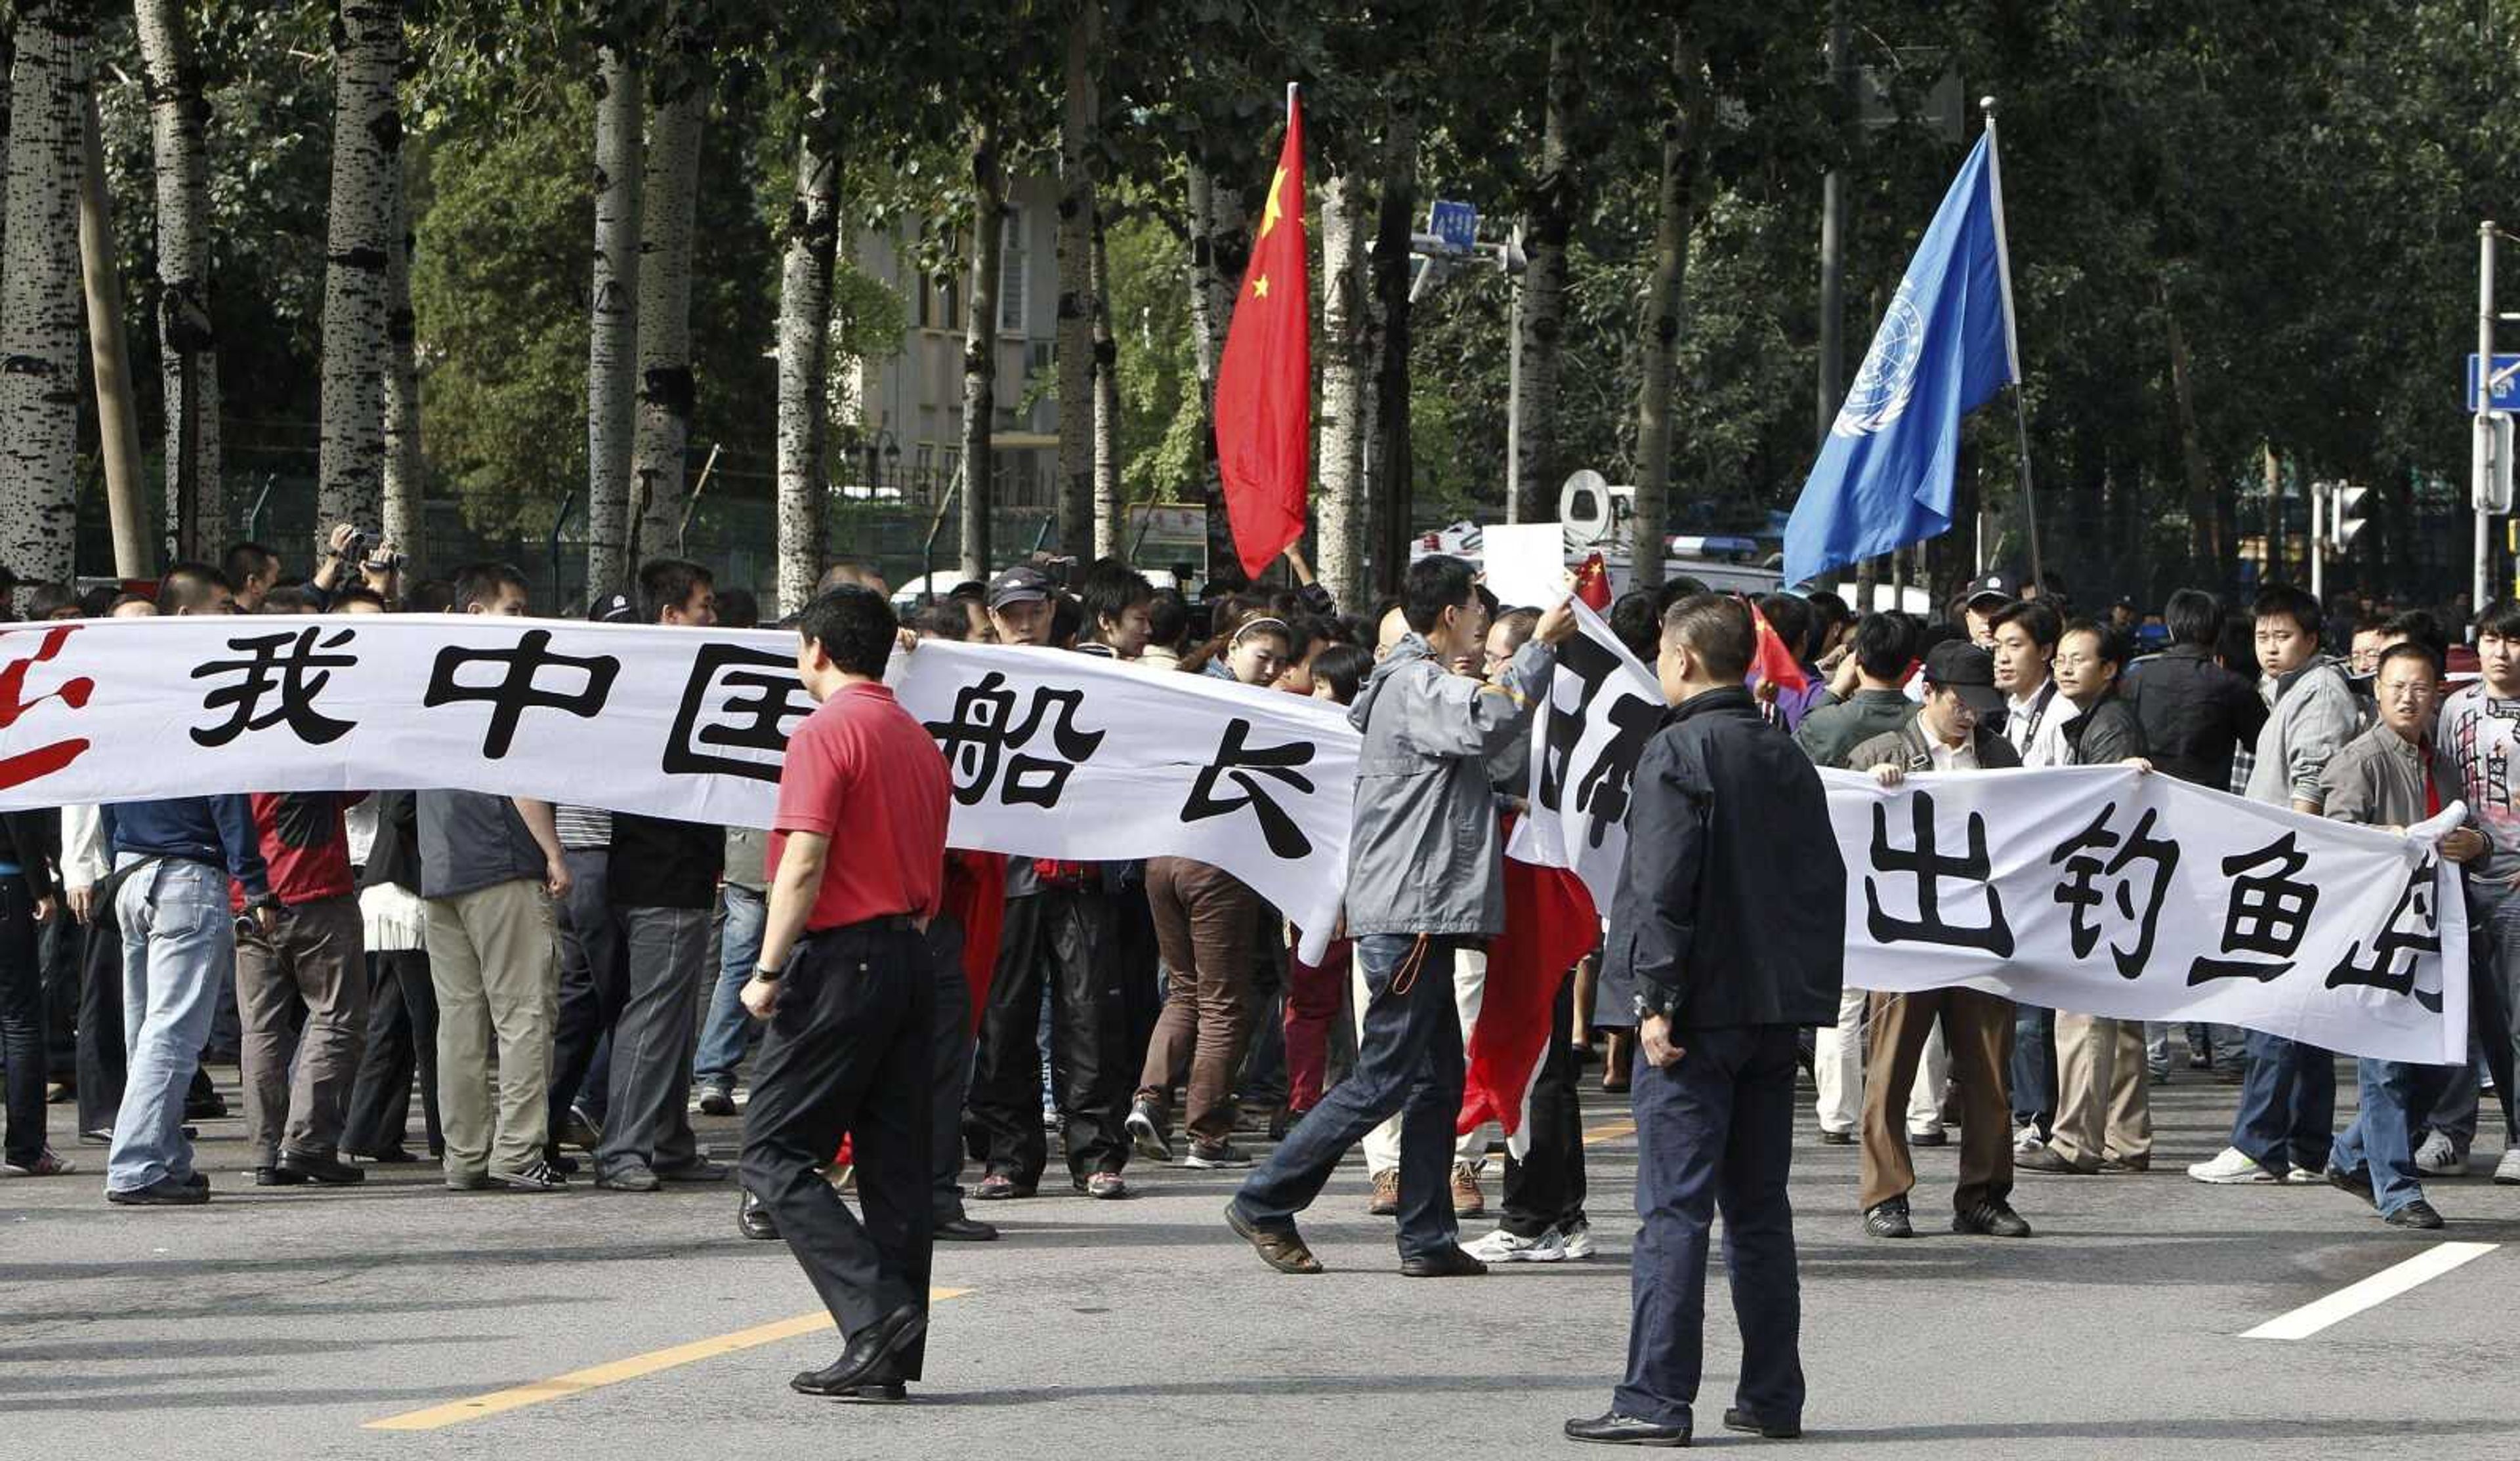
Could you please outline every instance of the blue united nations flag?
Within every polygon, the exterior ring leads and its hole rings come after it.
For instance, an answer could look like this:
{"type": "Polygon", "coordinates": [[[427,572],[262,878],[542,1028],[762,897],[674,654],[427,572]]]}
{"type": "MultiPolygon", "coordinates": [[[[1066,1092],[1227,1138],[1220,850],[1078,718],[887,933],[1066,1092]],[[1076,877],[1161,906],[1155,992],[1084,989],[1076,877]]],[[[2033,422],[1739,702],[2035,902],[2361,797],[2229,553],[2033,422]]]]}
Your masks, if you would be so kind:
{"type": "Polygon", "coordinates": [[[1952,524],[1955,460],[1961,419],[2018,375],[2011,339],[2002,255],[2001,197],[1991,134],[1981,137],[1942,202],[1905,273],[1794,509],[1783,541],[1783,579],[1789,584],[1941,534],[1952,524]]]}

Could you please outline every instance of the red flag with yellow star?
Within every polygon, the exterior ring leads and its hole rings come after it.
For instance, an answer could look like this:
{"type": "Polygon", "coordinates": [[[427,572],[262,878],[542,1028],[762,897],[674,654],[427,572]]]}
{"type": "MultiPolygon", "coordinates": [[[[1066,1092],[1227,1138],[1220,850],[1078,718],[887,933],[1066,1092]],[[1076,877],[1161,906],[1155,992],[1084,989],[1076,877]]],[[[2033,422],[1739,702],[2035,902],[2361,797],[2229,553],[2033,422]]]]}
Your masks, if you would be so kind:
{"type": "Polygon", "coordinates": [[[1217,375],[1215,393],[1215,433],[1226,507],[1240,565],[1253,579],[1302,535],[1309,484],[1310,394],[1309,314],[1300,105],[1290,87],[1286,130],[1217,375]]]}

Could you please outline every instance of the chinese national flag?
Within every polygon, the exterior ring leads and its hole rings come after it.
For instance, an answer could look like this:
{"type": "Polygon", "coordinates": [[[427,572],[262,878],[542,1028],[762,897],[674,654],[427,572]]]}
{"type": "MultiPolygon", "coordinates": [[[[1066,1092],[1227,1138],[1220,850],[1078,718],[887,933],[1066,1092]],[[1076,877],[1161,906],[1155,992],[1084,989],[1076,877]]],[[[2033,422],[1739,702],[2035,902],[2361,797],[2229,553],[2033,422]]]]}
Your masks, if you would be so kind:
{"type": "Polygon", "coordinates": [[[1285,138],[1261,217],[1244,282],[1234,311],[1215,385],[1215,433],[1226,508],[1241,567],[1253,579],[1301,536],[1304,526],[1309,481],[1309,317],[1300,108],[1290,88],[1285,138]]]}
{"type": "Polygon", "coordinates": [[[1612,604],[1613,598],[1603,555],[1597,552],[1589,556],[1578,569],[1572,595],[1598,613],[1606,613],[1612,604]]]}
{"type": "Polygon", "coordinates": [[[1755,653],[1751,671],[1761,682],[1799,691],[1808,689],[1809,680],[1791,652],[1755,603],[1744,598],[1754,622],[1755,653]]]}

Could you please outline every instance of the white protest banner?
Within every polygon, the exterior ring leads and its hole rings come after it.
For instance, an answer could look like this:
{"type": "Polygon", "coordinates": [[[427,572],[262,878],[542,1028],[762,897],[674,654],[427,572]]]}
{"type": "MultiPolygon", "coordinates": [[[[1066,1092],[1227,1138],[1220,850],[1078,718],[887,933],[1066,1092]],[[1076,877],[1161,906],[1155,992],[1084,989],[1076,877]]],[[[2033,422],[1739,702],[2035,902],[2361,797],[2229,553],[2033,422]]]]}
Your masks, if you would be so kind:
{"type": "Polygon", "coordinates": [[[930,642],[894,661],[894,686],[903,706],[926,724],[946,752],[955,786],[955,844],[1036,857],[1090,861],[1181,855],[1212,863],[1243,880],[1300,927],[1307,958],[1320,958],[1336,924],[1345,878],[1359,737],[1336,707],[1305,697],[1194,675],[1135,670],[1115,661],[1048,650],[930,642]]]}
{"type": "Polygon", "coordinates": [[[2432,845],[2464,815],[2459,804],[2406,835],[2323,820],[2122,767],[1920,775],[1892,790],[1858,773],[1824,772],[1836,840],[1848,865],[1847,983],[1889,992],[1965,985],[2054,1009],[2119,1018],[2229,1023],[2355,1055],[2428,1063],[2464,1063],[2467,1057],[2466,926],[2458,870],[2436,858],[2432,845]]]}
{"type": "Polygon", "coordinates": [[[1626,649],[1590,606],[1573,601],[1579,632],[1558,646],[1547,703],[1535,711],[1529,777],[1531,814],[1517,821],[1508,856],[1532,864],[1573,869],[1604,914],[1610,908],[1627,844],[1625,823],[1632,775],[1644,745],[1662,722],[1667,708],[1656,678],[1626,649]]]}
{"type": "MultiPolygon", "coordinates": [[[[768,826],[788,733],[813,706],[795,676],[793,635],[443,615],[113,619],[0,632],[0,810],[228,792],[444,787],[530,797],[709,822],[768,826]]],[[[1086,861],[1170,855],[1199,858],[1237,873],[1322,942],[1334,927],[1343,876],[1358,737],[1335,710],[1302,697],[1186,675],[1145,674],[1088,656],[930,642],[892,664],[897,695],[936,734],[955,772],[954,846],[1086,861]]]]}

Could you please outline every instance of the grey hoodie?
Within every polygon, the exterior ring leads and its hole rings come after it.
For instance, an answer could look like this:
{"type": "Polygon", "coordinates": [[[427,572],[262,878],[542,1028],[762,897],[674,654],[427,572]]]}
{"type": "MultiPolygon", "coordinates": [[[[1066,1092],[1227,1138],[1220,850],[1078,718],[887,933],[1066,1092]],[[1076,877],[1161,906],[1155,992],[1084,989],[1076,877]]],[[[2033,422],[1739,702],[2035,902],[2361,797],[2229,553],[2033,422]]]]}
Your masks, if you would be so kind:
{"type": "Polygon", "coordinates": [[[2263,681],[2272,711],[2259,733],[2246,798],[2281,807],[2295,800],[2323,805],[2322,772],[2329,758],[2360,732],[2359,708],[2338,661],[2321,655],[2275,681],[2263,681]]]}
{"type": "Polygon", "coordinates": [[[1504,925],[1501,826],[1486,761],[1510,742],[1549,687],[1554,648],[1534,640],[1515,654],[1498,686],[1446,672],[1421,636],[1412,633],[1375,668],[1351,709],[1350,721],[1362,732],[1346,900],[1349,934],[1423,934],[1489,937],[1504,925]]]}

